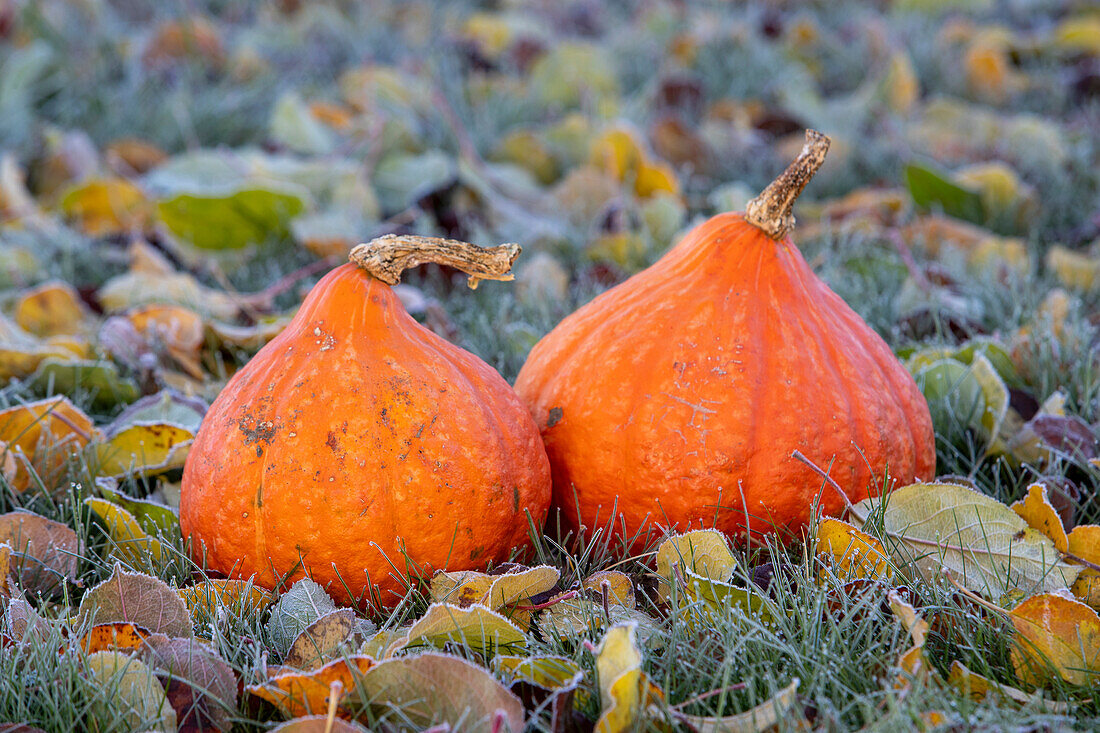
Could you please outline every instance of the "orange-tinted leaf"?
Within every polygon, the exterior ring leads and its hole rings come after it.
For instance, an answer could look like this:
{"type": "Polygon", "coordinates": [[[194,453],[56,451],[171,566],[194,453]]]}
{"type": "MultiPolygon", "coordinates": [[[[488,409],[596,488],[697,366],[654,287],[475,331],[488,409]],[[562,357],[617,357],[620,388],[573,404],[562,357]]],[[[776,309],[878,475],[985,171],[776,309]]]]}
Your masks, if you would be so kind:
{"type": "Polygon", "coordinates": [[[149,634],[148,630],[130,623],[118,622],[94,625],[81,639],[80,645],[86,655],[102,651],[126,650],[139,648],[149,634]]]}
{"type": "MultiPolygon", "coordinates": [[[[1073,557],[1082,559],[1095,565],[1100,565],[1100,526],[1094,525],[1081,525],[1073,529],[1068,536],[1068,553],[1073,557]]],[[[1100,571],[1087,566],[1082,572],[1071,588],[1074,595],[1094,609],[1100,609],[1100,571]]]]}
{"type": "Polygon", "coordinates": [[[67,283],[59,281],[51,281],[24,292],[17,301],[13,313],[14,320],[22,328],[28,332],[42,337],[78,334],[82,329],[89,312],[76,291],[67,283]]]}
{"type": "Polygon", "coordinates": [[[63,467],[69,455],[82,449],[94,433],[94,425],[90,418],[62,395],[14,407],[0,411],[0,442],[6,443],[6,451],[14,455],[19,465],[12,485],[18,491],[24,491],[32,484],[32,478],[23,461],[28,462],[47,483],[63,467]]]}
{"type": "Polygon", "coordinates": [[[1052,539],[1057,549],[1061,552],[1068,552],[1068,539],[1060,517],[1050,502],[1046,486],[1040,482],[1029,485],[1027,496],[1011,505],[1012,509],[1027,522],[1029,526],[1041,532],[1052,539]]]}
{"type": "Polygon", "coordinates": [[[18,576],[20,588],[33,595],[41,594],[49,595],[60,589],[65,580],[74,580],[78,573],[80,544],[77,534],[67,525],[27,511],[15,511],[0,515],[0,542],[9,543],[13,550],[12,572],[18,576]]]}
{"type": "MultiPolygon", "coordinates": [[[[356,686],[357,679],[375,664],[374,660],[365,656],[354,656],[334,661],[310,672],[289,671],[276,674],[260,685],[250,685],[245,688],[246,692],[270,702],[281,709],[286,717],[293,718],[327,711],[329,703],[328,699],[333,683],[339,683],[340,689],[346,692],[356,686]]],[[[346,719],[351,717],[351,712],[337,702],[337,715],[346,719]]],[[[347,699],[341,694],[341,700],[347,699]]]]}
{"type": "Polygon", "coordinates": [[[1027,683],[1044,686],[1055,674],[1071,684],[1088,685],[1100,680],[1100,618],[1095,610],[1077,600],[1053,592],[1031,597],[1012,610],[1010,618],[1018,634],[1018,645],[1013,650],[1013,663],[1018,676],[1027,683]]]}
{"type": "Polygon", "coordinates": [[[151,206],[139,188],[124,178],[110,178],[90,181],[68,191],[61,200],[61,209],[86,235],[95,236],[122,234],[144,228],[150,219],[151,206]]]}
{"type": "Polygon", "coordinates": [[[1038,703],[1055,712],[1068,712],[1069,707],[1068,703],[1046,700],[1039,695],[1025,692],[1016,688],[998,683],[970,670],[960,662],[955,659],[952,663],[947,683],[952,687],[976,700],[982,700],[992,695],[998,695],[1021,705],[1028,705],[1038,703]]]}

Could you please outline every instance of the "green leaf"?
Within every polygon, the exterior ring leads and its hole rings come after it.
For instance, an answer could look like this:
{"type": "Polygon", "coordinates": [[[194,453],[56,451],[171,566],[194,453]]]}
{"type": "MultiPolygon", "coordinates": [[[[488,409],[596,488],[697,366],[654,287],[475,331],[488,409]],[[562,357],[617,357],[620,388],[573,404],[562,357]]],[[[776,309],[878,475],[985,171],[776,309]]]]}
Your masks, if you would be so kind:
{"type": "Polygon", "coordinates": [[[923,165],[912,163],[905,167],[905,178],[907,187],[916,205],[928,209],[940,209],[946,215],[979,224],[984,221],[985,215],[980,196],[976,191],[963,187],[949,180],[947,176],[923,165]]]}
{"type": "Polygon", "coordinates": [[[122,376],[113,363],[105,361],[75,360],[70,361],[54,358],[49,358],[42,361],[28,383],[40,394],[62,394],[71,396],[79,392],[90,395],[93,409],[106,411],[121,404],[128,404],[140,397],[140,391],[136,383],[122,376]]]}
{"type": "Polygon", "coordinates": [[[152,670],[139,660],[116,651],[104,651],[91,654],[85,659],[85,668],[89,676],[103,691],[103,699],[96,699],[90,710],[92,719],[89,723],[93,729],[106,729],[148,730],[175,731],[177,727],[177,717],[174,709],[168,702],[164,689],[152,670]]]}
{"type": "Polygon", "coordinates": [[[282,239],[290,236],[289,221],[304,211],[306,205],[304,196],[288,188],[263,187],[247,185],[231,193],[219,195],[208,193],[181,193],[157,203],[158,217],[171,232],[199,249],[210,250],[240,249],[251,244],[260,244],[272,239],[282,239]]]}

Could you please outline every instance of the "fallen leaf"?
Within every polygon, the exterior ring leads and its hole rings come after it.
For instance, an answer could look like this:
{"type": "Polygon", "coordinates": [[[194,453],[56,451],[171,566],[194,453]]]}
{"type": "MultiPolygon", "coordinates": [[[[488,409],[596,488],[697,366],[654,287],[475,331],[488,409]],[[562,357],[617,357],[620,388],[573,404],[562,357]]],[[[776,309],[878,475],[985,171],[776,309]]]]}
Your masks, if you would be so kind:
{"type": "Polygon", "coordinates": [[[60,590],[65,582],[75,580],[78,574],[80,555],[80,543],[77,535],[69,526],[26,511],[17,511],[0,515],[0,543],[9,544],[12,548],[11,572],[18,575],[20,588],[32,594],[51,595],[60,590]]]}
{"type": "Polygon", "coordinates": [[[663,699],[663,695],[659,688],[652,684],[641,668],[643,657],[636,640],[637,622],[626,622],[617,624],[608,629],[600,643],[594,650],[602,711],[594,729],[602,733],[623,733],[634,730],[642,724],[651,702],[663,699]]]}
{"type": "Polygon", "coordinates": [[[1027,496],[1011,505],[1012,509],[1027,522],[1028,526],[1040,532],[1051,539],[1058,550],[1064,553],[1068,551],[1068,538],[1060,517],[1050,502],[1046,485],[1041,483],[1033,483],[1028,488],[1027,496]]]}
{"type": "Polygon", "coordinates": [[[105,499],[94,497],[84,498],[84,505],[90,508],[106,527],[107,533],[111,540],[110,554],[124,559],[133,564],[142,565],[151,561],[157,563],[162,562],[166,556],[165,546],[161,541],[147,534],[134,516],[124,508],[105,499]]]}
{"type": "Polygon", "coordinates": [[[113,362],[50,357],[41,361],[35,371],[28,380],[28,384],[40,393],[69,395],[79,393],[89,395],[93,408],[106,411],[135,401],[140,395],[140,390],[134,381],[122,375],[113,362]]]}
{"type": "Polygon", "coordinates": [[[68,190],[60,200],[60,211],[85,234],[92,237],[123,234],[144,229],[151,221],[151,204],[137,186],[124,178],[108,178],[86,181],[68,190]]]}
{"type": "Polygon", "coordinates": [[[270,733],[369,733],[368,729],[352,721],[348,721],[338,718],[329,719],[328,715],[313,715],[295,718],[269,729],[270,733]]]}
{"type": "Polygon", "coordinates": [[[483,668],[458,657],[428,651],[418,655],[389,659],[369,669],[360,681],[359,692],[379,716],[400,711],[400,720],[422,729],[436,724],[461,725],[462,730],[488,733],[501,730],[521,731],[524,727],[524,711],[521,701],[483,668]]]}
{"type": "Polygon", "coordinates": [[[891,588],[886,595],[892,612],[904,625],[912,640],[913,646],[899,656],[897,666],[904,673],[895,680],[894,689],[903,694],[908,692],[915,681],[926,682],[930,675],[931,668],[924,649],[930,625],[918,615],[914,607],[895,590],[891,588]]]}
{"type": "Polygon", "coordinates": [[[472,571],[449,572],[437,571],[430,582],[429,597],[435,602],[445,602],[453,606],[466,607],[478,603],[495,611],[512,606],[552,589],[560,578],[560,571],[550,566],[538,566],[530,568],[521,567],[500,575],[494,575],[472,571]]]}
{"type": "Polygon", "coordinates": [[[5,454],[15,456],[18,465],[12,487],[19,493],[32,486],[33,480],[27,466],[33,467],[45,485],[49,486],[64,467],[69,455],[80,451],[94,435],[94,424],[90,418],[63,396],[49,398],[0,411],[0,441],[5,444],[5,454]]]}
{"type": "Polygon", "coordinates": [[[28,332],[40,337],[79,334],[86,329],[90,311],[81,300],[79,295],[68,283],[61,281],[49,281],[21,294],[13,309],[13,318],[18,326],[28,332]]]}
{"type": "Polygon", "coordinates": [[[116,623],[96,624],[84,634],[80,641],[80,646],[85,654],[91,654],[103,651],[127,651],[139,648],[149,635],[149,631],[133,624],[118,622],[116,623]]]}
{"type": "Polygon", "coordinates": [[[176,713],[180,731],[207,731],[212,728],[226,732],[232,727],[237,707],[238,684],[236,675],[228,663],[217,654],[211,646],[192,638],[170,638],[162,634],[154,634],[145,639],[141,651],[143,660],[152,668],[165,686],[168,699],[176,713]]]}
{"type": "Polygon", "coordinates": [[[143,627],[153,633],[161,633],[171,637],[189,637],[193,635],[192,620],[183,601],[173,589],[158,578],[140,573],[122,571],[122,566],[116,563],[111,577],[88,591],[82,598],[77,615],[78,620],[93,619],[97,623],[123,622],[143,627]]]}
{"type": "Polygon", "coordinates": [[[177,513],[167,505],[154,501],[143,499],[137,499],[117,490],[118,481],[110,477],[97,477],[95,481],[96,488],[106,500],[123,508],[133,517],[144,532],[153,535],[160,533],[172,534],[179,531],[179,519],[177,513]]]}
{"type": "Polygon", "coordinates": [[[90,655],[84,660],[85,670],[94,683],[103,691],[103,696],[94,700],[89,711],[92,726],[106,729],[122,725],[129,730],[148,730],[177,731],[177,721],[175,712],[167,700],[164,689],[151,669],[138,659],[116,651],[102,651],[90,655]]]}
{"type": "Polygon", "coordinates": [[[193,617],[203,614],[212,617],[218,606],[259,614],[276,600],[270,592],[248,580],[224,579],[214,579],[197,585],[180,588],[178,592],[193,617]]]}
{"type": "Polygon", "coordinates": [[[800,682],[795,678],[791,683],[764,702],[740,714],[722,717],[697,716],[674,712],[675,718],[691,727],[697,733],[762,733],[776,728],[781,722],[796,719],[801,714],[797,692],[800,682]]]}
{"type": "Polygon", "coordinates": [[[13,588],[10,576],[11,572],[10,566],[12,549],[10,545],[3,543],[0,546],[0,597],[11,597],[13,588]]]}
{"type": "Polygon", "coordinates": [[[685,572],[689,571],[701,577],[725,581],[736,566],[736,561],[730,550],[725,536],[716,530],[697,530],[673,536],[663,542],[657,550],[656,565],[658,575],[663,579],[662,586],[666,597],[677,573],[682,577],[685,572]]]}
{"type": "Polygon", "coordinates": [[[331,661],[331,657],[338,655],[341,649],[352,635],[356,618],[353,610],[345,608],[330,612],[322,616],[301,632],[291,645],[289,650],[283,660],[284,665],[304,670],[316,669],[331,661]]]}
{"type": "Polygon", "coordinates": [[[1049,683],[1055,675],[1072,684],[1081,686],[1094,684],[1100,676],[1100,618],[1095,610],[1077,600],[1056,593],[1044,593],[1027,599],[1011,611],[1009,617],[1017,632],[1018,642],[1012,651],[1013,665],[1019,678],[1027,683],[1042,687],[1049,683]]]}
{"type": "Polygon", "coordinates": [[[283,594],[279,598],[271,608],[269,618],[265,628],[273,649],[281,656],[286,654],[298,636],[321,617],[336,610],[336,604],[319,584],[308,578],[302,578],[283,594]]]}
{"type": "Polygon", "coordinates": [[[352,718],[353,710],[343,704],[355,705],[359,702],[349,698],[348,692],[355,689],[363,679],[363,675],[376,664],[372,658],[364,656],[350,656],[329,663],[310,672],[285,671],[270,677],[263,683],[244,687],[246,692],[276,705],[286,717],[290,718],[328,711],[330,690],[337,689],[340,696],[336,704],[337,715],[346,719],[352,718]]]}
{"type": "Polygon", "coordinates": [[[635,591],[630,577],[619,571],[604,571],[595,572],[582,582],[582,589],[590,592],[594,599],[601,599],[606,596],[608,603],[615,604],[631,609],[636,607],[635,591]]]}
{"type": "Polygon", "coordinates": [[[817,532],[816,557],[830,567],[840,580],[845,581],[864,578],[873,579],[890,579],[893,575],[893,568],[889,557],[889,553],[879,540],[847,523],[833,518],[824,518],[818,523],[817,532]]]}
{"type": "Polygon", "coordinates": [[[107,313],[117,313],[133,307],[149,304],[173,304],[190,309],[202,316],[227,321],[235,320],[241,311],[240,299],[232,295],[203,285],[189,273],[162,273],[131,270],[112,278],[102,285],[97,293],[97,299],[107,313]]]}
{"type": "Polygon", "coordinates": [[[103,441],[95,445],[98,474],[116,477],[139,476],[145,477],[183,467],[194,433],[186,428],[166,423],[142,423],[131,425],[116,433],[105,436],[103,441]]]}
{"type": "Polygon", "coordinates": [[[1082,569],[1064,562],[1052,540],[1030,527],[1010,508],[983,494],[957,484],[934,482],[913,484],[895,490],[882,499],[867,499],[852,507],[852,515],[862,524],[881,501],[883,530],[891,539],[891,554],[900,566],[912,565],[923,579],[931,581],[945,570],[951,571],[965,587],[997,599],[1016,588],[1043,591],[1069,588],[1082,569]]]}
{"type": "MultiPolygon", "coordinates": [[[[1100,565],[1100,526],[1094,525],[1081,525],[1074,528],[1069,534],[1067,540],[1069,554],[1074,557],[1082,559],[1095,565],[1100,565]]],[[[1092,567],[1084,567],[1071,589],[1074,595],[1095,610],[1100,610],[1100,571],[1092,567]]]]}
{"type": "Polygon", "coordinates": [[[926,209],[934,208],[949,216],[975,223],[981,223],[985,218],[981,199],[977,191],[959,185],[951,181],[949,175],[934,170],[927,166],[912,163],[907,165],[904,172],[906,185],[915,204],[919,207],[926,209]]]}
{"type": "MultiPolygon", "coordinates": [[[[490,656],[499,650],[509,653],[527,645],[527,638],[519,628],[503,616],[482,605],[477,604],[464,608],[444,603],[431,605],[423,616],[410,627],[398,648],[405,648],[426,644],[441,647],[450,642],[466,645],[490,656]]],[[[397,650],[392,646],[385,655],[391,656],[397,650]]]]}

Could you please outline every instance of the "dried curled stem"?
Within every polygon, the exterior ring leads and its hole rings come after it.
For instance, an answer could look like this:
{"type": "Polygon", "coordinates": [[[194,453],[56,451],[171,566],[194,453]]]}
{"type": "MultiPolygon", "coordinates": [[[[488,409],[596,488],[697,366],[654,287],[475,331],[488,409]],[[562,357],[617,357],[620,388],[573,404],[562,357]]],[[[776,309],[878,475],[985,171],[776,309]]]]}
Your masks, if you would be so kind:
{"type": "Polygon", "coordinates": [[[403,271],[421,264],[434,263],[456,268],[467,274],[469,287],[475,290],[480,280],[512,280],[514,275],[509,271],[522,249],[518,244],[505,244],[489,248],[483,248],[462,241],[414,235],[397,235],[389,234],[358,245],[350,251],[349,260],[383,282],[392,285],[398,284],[403,271]]]}
{"type": "Polygon", "coordinates": [[[773,239],[780,240],[793,228],[795,221],[792,212],[794,202],[810,180],[823,163],[831,142],[829,137],[814,130],[806,130],[806,142],[798,156],[783,173],[746,206],[745,220],[762,230],[773,239]]]}

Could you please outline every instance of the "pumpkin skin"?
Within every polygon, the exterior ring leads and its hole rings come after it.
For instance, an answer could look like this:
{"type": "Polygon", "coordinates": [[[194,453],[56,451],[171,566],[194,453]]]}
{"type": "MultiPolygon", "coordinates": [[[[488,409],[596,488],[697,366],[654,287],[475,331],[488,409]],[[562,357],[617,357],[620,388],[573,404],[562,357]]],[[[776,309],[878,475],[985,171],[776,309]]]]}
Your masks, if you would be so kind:
{"type": "Polygon", "coordinates": [[[527,511],[540,527],[550,501],[550,471],[536,426],[508,383],[486,363],[421,326],[407,314],[392,288],[354,265],[346,263],[327,274],[311,291],[288,327],[233,376],[205,417],[184,467],[180,513],[182,536],[191,538],[193,558],[212,569],[270,587],[293,570],[295,579],[306,572],[340,602],[385,607],[397,602],[408,582],[390,563],[405,571],[402,549],[415,564],[411,575],[429,574],[435,569],[473,569],[504,560],[528,539],[527,511]]]}
{"type": "Polygon", "coordinates": [[[514,386],[540,426],[553,471],[554,503],[567,523],[604,527],[614,512],[623,516],[611,530],[628,538],[648,527],[715,527],[732,537],[758,539],[771,532],[797,536],[810,520],[816,497],[824,514],[838,514],[846,504],[808,465],[792,457],[795,449],[826,470],[854,503],[866,497],[873,484],[871,469],[881,484],[885,474],[903,481],[933,477],[935,462],[934,436],[927,404],[911,376],[880,337],[813,273],[788,236],[775,240],[737,214],[727,212],[697,226],[654,265],[599,296],[561,322],[534,347],[514,386]]]}

